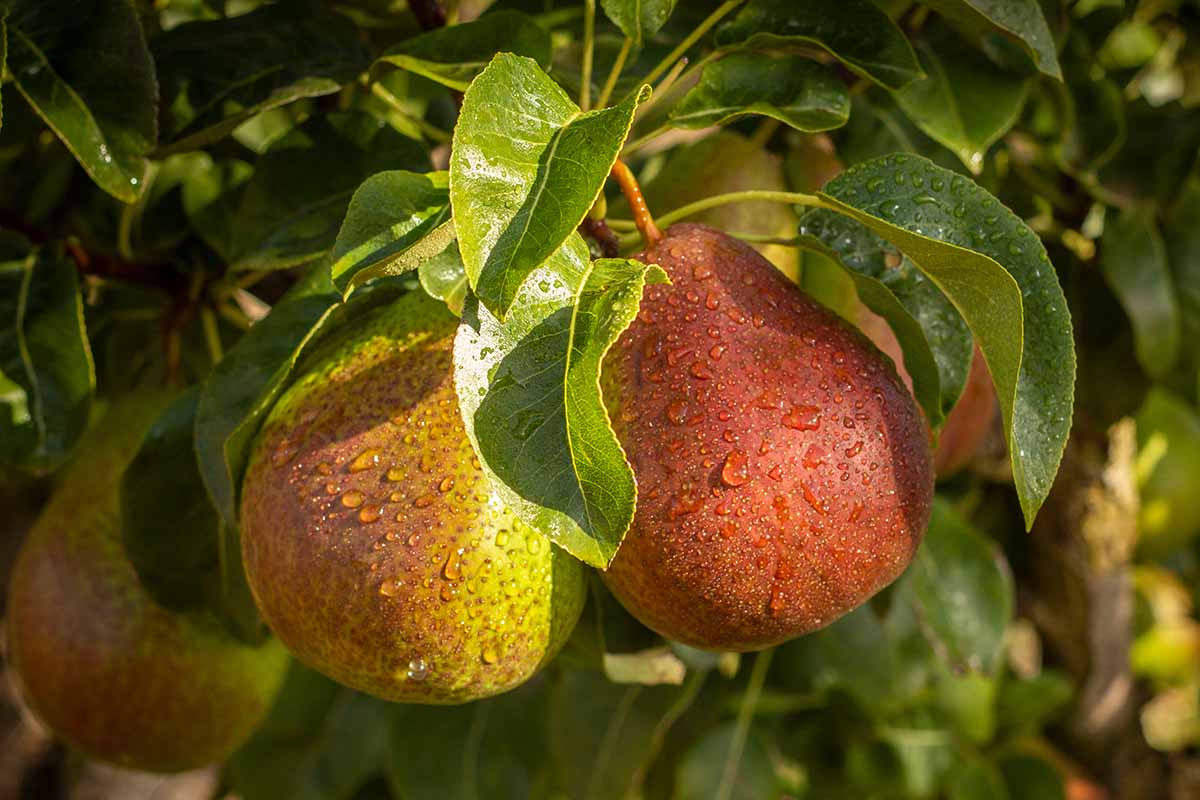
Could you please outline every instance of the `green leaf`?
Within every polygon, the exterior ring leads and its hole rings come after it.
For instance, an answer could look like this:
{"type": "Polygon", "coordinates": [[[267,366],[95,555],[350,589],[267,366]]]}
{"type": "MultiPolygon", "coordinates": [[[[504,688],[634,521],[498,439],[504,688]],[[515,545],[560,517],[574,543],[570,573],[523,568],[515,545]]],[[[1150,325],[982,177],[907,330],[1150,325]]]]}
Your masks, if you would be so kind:
{"type": "Polygon", "coordinates": [[[986,539],[944,501],[935,500],[929,529],[905,579],[911,583],[918,616],[936,654],[954,671],[970,670],[994,675],[1001,665],[1005,630],[1013,614],[1013,589],[1011,576],[996,546],[986,539]]]}
{"type": "Polygon", "coordinates": [[[1019,754],[1006,757],[999,764],[1010,797],[1022,800],[1066,800],[1066,793],[1062,775],[1051,763],[1035,756],[1019,754]]]}
{"type": "Polygon", "coordinates": [[[606,16],[639,48],[643,46],[646,39],[657,33],[667,21],[674,10],[677,0],[601,0],[600,4],[606,16]]]}
{"type": "Polygon", "coordinates": [[[1041,72],[1062,81],[1062,74],[1058,59],[1054,40],[1038,0],[922,0],[928,5],[950,19],[979,34],[995,31],[1020,42],[1041,72]]]}
{"type": "Polygon", "coordinates": [[[328,10],[323,3],[304,1],[266,4],[248,13],[222,20],[185,23],[155,37],[150,46],[159,72],[165,123],[157,156],[198,148],[223,138],[251,116],[305,98],[337,93],[343,84],[354,79],[370,62],[370,54],[360,41],[355,27],[345,18],[328,10]]]}
{"type": "Polygon", "coordinates": [[[1165,246],[1156,226],[1147,214],[1134,211],[1124,211],[1106,223],[1101,241],[1100,266],[1106,280],[1130,319],[1138,361],[1149,375],[1159,377],[1165,376],[1178,359],[1181,342],[1180,314],[1168,265],[1165,246]]]}
{"type": "Polygon", "coordinates": [[[1014,125],[1025,102],[1028,85],[1026,78],[1002,70],[951,32],[938,27],[927,32],[923,41],[918,44],[918,53],[927,78],[911,83],[894,94],[898,104],[920,129],[953,152],[973,174],[981,174],[987,149],[1014,125]]]}
{"type": "Polygon", "coordinates": [[[381,125],[373,116],[360,112],[337,112],[314,117],[275,142],[267,152],[258,159],[253,176],[246,185],[231,225],[233,269],[241,270],[278,269],[305,263],[321,255],[334,244],[355,189],[367,178],[388,168],[422,171],[430,166],[425,146],[381,125]]]}
{"type": "Polygon", "coordinates": [[[856,73],[888,89],[898,89],[923,76],[921,68],[911,46],[897,25],[872,0],[807,0],[803,4],[790,0],[752,0],[728,23],[718,30],[717,41],[722,45],[745,43],[752,47],[816,46],[825,50],[856,73]]]}
{"type": "Polygon", "coordinates": [[[131,0],[99,0],[84,4],[16,0],[10,4],[7,20],[7,71],[20,92],[68,148],[92,179],[105,191],[124,202],[135,202],[144,187],[148,153],[157,141],[157,89],[154,68],[137,13],[131,0]]]}
{"type": "Polygon", "coordinates": [[[422,287],[431,296],[444,301],[452,312],[461,317],[467,293],[467,280],[457,241],[453,241],[442,252],[421,264],[418,270],[418,277],[422,287]]]}
{"type": "Polygon", "coordinates": [[[1013,736],[1034,735],[1068,708],[1074,693],[1074,688],[1070,679],[1062,673],[1046,670],[1029,679],[1019,679],[1008,674],[1000,684],[996,705],[999,726],[1013,736]]]}
{"type": "Polygon", "coordinates": [[[491,797],[501,787],[503,797],[535,797],[547,771],[549,687],[545,678],[536,678],[520,688],[494,698],[454,707],[408,705],[396,706],[389,742],[388,779],[394,795],[405,800],[460,800],[491,797]]]}
{"type": "Polygon", "coordinates": [[[1109,78],[1096,79],[1089,77],[1068,83],[1070,104],[1072,108],[1071,123],[1063,140],[1064,158],[1078,169],[1095,170],[1109,162],[1120,150],[1126,138],[1125,106],[1120,87],[1109,78]]]}
{"type": "Polygon", "coordinates": [[[330,255],[332,279],[339,290],[345,292],[367,280],[383,275],[395,275],[415,268],[444,250],[455,234],[450,216],[447,172],[422,174],[403,171],[388,171],[369,177],[355,192],[330,255]]]}
{"type": "Polygon", "coordinates": [[[798,130],[812,132],[828,130],[845,125],[850,109],[849,93],[844,85],[828,68],[800,56],[776,56],[760,53],[738,51],[704,67],[700,80],[671,111],[668,120],[675,127],[698,128],[724,124],[746,115],[761,115],[776,119],[798,130]]]}
{"type": "Polygon", "coordinates": [[[250,739],[224,765],[224,780],[243,800],[274,800],[283,796],[293,800],[348,800],[372,778],[383,773],[387,760],[388,733],[396,706],[352,691],[295,662],[267,718],[250,739]]]}
{"type": "Polygon", "coordinates": [[[140,582],[163,606],[178,610],[209,609],[225,623],[230,633],[252,644],[262,642],[265,632],[244,576],[238,532],[224,525],[208,496],[197,464],[194,436],[199,387],[193,387],[176,399],[153,423],[121,479],[121,522],[124,550],[137,571],[140,582]]]}
{"type": "Polygon", "coordinates": [[[1009,800],[1009,794],[1002,777],[994,765],[982,760],[973,760],[954,771],[949,779],[948,800],[1009,800]]]}
{"type": "Polygon", "coordinates": [[[65,459],[87,424],[95,383],[95,371],[84,320],[80,288],[74,263],[42,251],[24,260],[0,263],[0,370],[0,384],[7,384],[0,395],[0,457],[38,470],[52,469],[65,459]]]}
{"type": "Polygon", "coordinates": [[[598,195],[628,133],[636,107],[649,93],[646,87],[617,106],[582,114],[568,96],[530,59],[500,53],[476,79],[466,93],[455,133],[450,165],[450,193],[463,260],[470,283],[484,305],[503,320],[527,276],[555,253],[577,228],[598,195]]]}
{"type": "Polygon", "coordinates": [[[473,78],[500,52],[531,58],[543,68],[550,67],[552,45],[550,34],[528,15],[517,11],[500,10],[475,21],[429,31],[409,39],[388,50],[378,61],[415,73],[460,92],[466,91],[473,78]]]}
{"type": "Polygon", "coordinates": [[[195,445],[201,474],[211,499],[227,525],[238,525],[237,497],[242,475],[252,439],[288,378],[302,350],[341,299],[341,295],[332,284],[327,264],[317,264],[274,306],[269,314],[250,329],[213,369],[202,387],[196,414],[195,445]]]}
{"type": "MultiPolygon", "coordinates": [[[[677,767],[675,800],[710,800],[725,778],[724,771],[737,734],[735,722],[728,722],[709,730],[684,755],[677,767]]],[[[761,800],[778,796],[780,788],[776,779],[771,759],[762,740],[752,730],[745,741],[727,797],[731,800],[761,800]]]]}
{"type": "MultiPolygon", "coordinates": [[[[1194,177],[1185,185],[1174,210],[1165,223],[1164,234],[1168,263],[1174,282],[1180,313],[1184,341],[1200,342],[1200,177],[1194,177]]],[[[1192,353],[1193,358],[1200,357],[1198,353],[1192,353]]]]}
{"type": "Polygon", "coordinates": [[[636,315],[644,284],[666,281],[663,271],[634,260],[602,259],[589,263],[587,247],[575,233],[545,266],[535,271],[517,297],[508,321],[502,325],[474,296],[467,301],[454,350],[456,387],[467,432],[502,497],[518,516],[579,559],[599,568],[607,567],[632,521],[636,494],[634,476],[609,421],[601,395],[599,380],[603,356],[636,315]]]}
{"type": "Polygon", "coordinates": [[[918,156],[898,154],[857,165],[829,183],[820,196],[832,208],[856,219],[902,250],[954,304],[967,323],[983,353],[997,391],[1012,461],[1014,481],[1028,527],[1049,491],[1061,459],[1072,417],[1075,358],[1070,316],[1057,276],[1040,240],[1020,219],[979,186],[918,156]]]}
{"type": "Polygon", "coordinates": [[[936,286],[888,243],[859,222],[826,209],[812,209],[801,217],[799,228],[801,246],[811,247],[833,258],[853,278],[860,301],[888,322],[902,349],[905,367],[913,381],[914,394],[932,428],[937,429],[957,401],[965,385],[973,356],[971,333],[962,317],[936,286]],[[896,265],[888,268],[890,258],[896,265]]]}

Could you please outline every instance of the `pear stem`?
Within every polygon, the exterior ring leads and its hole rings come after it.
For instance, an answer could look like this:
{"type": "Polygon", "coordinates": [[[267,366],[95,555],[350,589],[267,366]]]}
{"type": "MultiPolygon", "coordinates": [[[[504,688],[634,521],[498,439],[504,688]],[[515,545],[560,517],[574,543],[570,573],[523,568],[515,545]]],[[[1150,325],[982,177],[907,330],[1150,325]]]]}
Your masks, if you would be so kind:
{"type": "Polygon", "coordinates": [[[630,207],[636,227],[644,243],[647,248],[654,246],[662,238],[662,234],[651,215],[636,179],[627,165],[622,161],[618,159],[614,164],[610,174],[617,182],[630,207]]]}
{"type": "MultiPolygon", "coordinates": [[[[827,207],[826,203],[819,196],[801,193],[769,190],[749,190],[715,195],[680,207],[661,216],[657,222],[665,228],[675,222],[705,210],[727,204],[749,201],[766,201],[816,207],[827,207]]],[[[622,236],[622,246],[630,244],[629,238],[622,236]]]]}

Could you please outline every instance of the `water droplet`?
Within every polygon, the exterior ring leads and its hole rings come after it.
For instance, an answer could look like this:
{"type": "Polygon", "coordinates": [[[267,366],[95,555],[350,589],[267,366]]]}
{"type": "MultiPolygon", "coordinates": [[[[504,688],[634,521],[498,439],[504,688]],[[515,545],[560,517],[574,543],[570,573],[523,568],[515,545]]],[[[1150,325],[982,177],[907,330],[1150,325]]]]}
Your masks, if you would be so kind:
{"type": "Polygon", "coordinates": [[[450,491],[453,487],[455,482],[453,476],[447,476],[442,479],[438,485],[438,491],[444,494],[450,491]]]}
{"type": "Polygon", "coordinates": [[[784,416],[782,420],[783,425],[792,429],[806,431],[815,430],[819,427],[821,410],[817,407],[808,405],[795,405],[784,416]]]}
{"type": "Polygon", "coordinates": [[[387,480],[391,482],[401,482],[406,476],[405,471],[399,468],[394,467],[389,469],[386,475],[387,480]]]}
{"type": "Polygon", "coordinates": [[[316,468],[316,472],[321,475],[330,475],[333,471],[333,465],[327,462],[320,462],[316,468]]]}
{"type": "Polygon", "coordinates": [[[461,579],[462,575],[460,558],[461,558],[460,550],[451,551],[447,558],[443,567],[443,576],[446,580],[455,581],[461,579]]]}
{"type": "Polygon", "coordinates": [[[348,466],[348,471],[354,473],[368,470],[378,465],[381,453],[379,449],[372,448],[364,451],[357,456],[348,466]]]}
{"type": "Polygon", "coordinates": [[[861,452],[864,444],[862,440],[859,440],[844,452],[847,458],[853,458],[861,452]]]}
{"type": "Polygon", "coordinates": [[[683,425],[686,420],[687,414],[687,404],[685,400],[681,399],[676,399],[669,404],[666,412],[669,420],[675,425],[679,426],[683,425]]]}
{"type": "Polygon", "coordinates": [[[348,508],[356,508],[362,505],[365,499],[365,495],[361,492],[356,490],[351,490],[342,495],[341,500],[342,505],[348,508]]]}
{"type": "Polygon", "coordinates": [[[783,472],[780,465],[775,465],[768,473],[768,477],[780,483],[783,479],[783,472]]]}
{"type": "Polygon", "coordinates": [[[442,584],[439,594],[443,602],[448,602],[453,599],[455,593],[452,587],[448,584],[442,584]]]}
{"type": "Polygon", "coordinates": [[[543,545],[543,539],[539,534],[533,533],[529,533],[526,537],[526,546],[529,553],[535,555],[539,554],[541,552],[543,545]]]}
{"type": "Polygon", "coordinates": [[[711,277],[713,273],[711,268],[705,264],[697,264],[693,269],[693,277],[697,280],[705,280],[711,277]]]}
{"type": "Polygon", "coordinates": [[[499,547],[503,547],[509,542],[509,533],[506,528],[498,531],[495,537],[495,544],[499,547]]]}
{"type": "Polygon", "coordinates": [[[706,297],[705,302],[705,307],[710,310],[717,310],[720,305],[720,301],[716,294],[712,292],[709,292],[706,297]]]}
{"type": "Polygon", "coordinates": [[[713,374],[707,361],[703,359],[699,359],[692,363],[690,370],[690,374],[698,379],[707,380],[712,378],[713,374]]]}
{"type": "Polygon", "coordinates": [[[431,494],[424,494],[419,496],[413,501],[413,505],[418,508],[425,508],[431,505],[435,499],[431,494]]]}
{"type": "Polygon", "coordinates": [[[498,655],[493,647],[487,645],[482,652],[482,658],[483,662],[490,665],[498,662],[498,655]]]}
{"type": "Polygon", "coordinates": [[[408,664],[406,674],[407,678],[414,681],[422,681],[428,676],[428,666],[424,659],[420,658],[414,658],[408,664]]]}
{"type": "Polygon", "coordinates": [[[826,451],[820,444],[811,444],[808,448],[802,461],[803,466],[808,469],[813,469],[820,465],[824,460],[826,455],[826,451]]]}
{"type": "Polygon", "coordinates": [[[822,515],[826,513],[817,497],[808,486],[807,484],[802,482],[801,485],[802,492],[805,499],[812,508],[822,515]]]}
{"type": "Polygon", "coordinates": [[[394,597],[399,594],[401,587],[401,582],[398,580],[393,580],[389,579],[384,581],[380,584],[379,591],[380,594],[387,597],[394,597]]]}
{"type": "Polygon", "coordinates": [[[730,451],[727,455],[721,470],[721,479],[727,486],[737,487],[746,483],[749,479],[748,457],[744,451],[735,449],[730,451]]]}
{"type": "Polygon", "coordinates": [[[378,506],[368,506],[361,509],[358,516],[361,523],[368,524],[376,522],[382,515],[382,508],[378,506]]]}

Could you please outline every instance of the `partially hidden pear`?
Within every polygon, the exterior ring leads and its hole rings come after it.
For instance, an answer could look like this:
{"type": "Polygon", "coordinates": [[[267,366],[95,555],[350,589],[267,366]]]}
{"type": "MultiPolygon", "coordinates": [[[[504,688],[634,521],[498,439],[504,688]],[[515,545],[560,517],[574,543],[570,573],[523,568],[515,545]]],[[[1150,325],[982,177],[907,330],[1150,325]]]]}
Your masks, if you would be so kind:
{"type": "Polygon", "coordinates": [[[467,439],[452,381],[452,344],[456,319],[439,303],[418,290],[352,325],[319,350],[274,407],[254,446],[243,486],[241,508],[244,562],[254,596],[269,625],[299,660],[349,686],[388,700],[437,704],[465,702],[503,692],[524,682],[557,652],[576,623],[586,595],[582,564],[522,523],[499,501],[467,439]]]}
{"type": "MultiPolygon", "coordinates": [[[[121,477],[157,413],[165,407],[168,393],[152,389],[121,398],[84,437],[52,497],[20,551],[8,590],[7,616],[9,655],[25,697],[40,719],[67,742],[95,758],[142,770],[170,773],[221,761],[248,737],[265,714],[283,680],[288,661],[286,651],[274,640],[253,648],[230,637],[211,614],[197,612],[179,613],[158,605],[145,591],[124,551],[121,537],[119,491],[121,477]]],[[[163,519],[163,535],[169,535],[172,521],[163,519]]]]}

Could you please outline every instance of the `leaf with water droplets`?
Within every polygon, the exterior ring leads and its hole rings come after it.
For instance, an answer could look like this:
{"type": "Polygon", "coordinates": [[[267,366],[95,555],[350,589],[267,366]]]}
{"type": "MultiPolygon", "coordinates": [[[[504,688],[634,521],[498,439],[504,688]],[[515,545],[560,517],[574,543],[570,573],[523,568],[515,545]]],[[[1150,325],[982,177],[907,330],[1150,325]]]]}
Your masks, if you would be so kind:
{"type": "Polygon", "coordinates": [[[942,25],[928,27],[917,48],[926,77],[894,93],[898,104],[918,127],[932,138],[955,153],[973,174],[982,172],[986,150],[1015,123],[1024,104],[1029,82],[1024,76],[1001,69],[942,25]]]}
{"type": "Polygon", "coordinates": [[[899,154],[858,164],[826,185],[820,196],[830,209],[849,215],[898,247],[950,299],[967,323],[983,353],[996,388],[1010,451],[1014,481],[1027,524],[1031,526],[1058,470],[1072,418],[1075,371],[1075,353],[1069,312],[1055,271],[1040,240],[1019,218],[974,182],[917,156],[899,154]]]}
{"type": "Polygon", "coordinates": [[[97,185],[123,202],[134,202],[143,192],[148,161],[146,157],[157,140],[157,89],[155,71],[136,10],[127,0],[97,0],[86,4],[17,0],[7,5],[7,73],[19,91],[66,146],[97,185]]]}
{"type": "Polygon", "coordinates": [[[732,20],[717,31],[717,42],[722,45],[744,43],[751,47],[776,48],[817,46],[825,50],[858,74],[889,89],[898,89],[923,75],[912,48],[898,26],[872,0],[807,0],[800,4],[791,0],[755,0],[746,5],[732,20]]]}
{"type": "Polygon", "coordinates": [[[467,292],[467,281],[457,241],[453,241],[440,253],[421,264],[418,270],[418,277],[422,287],[431,296],[444,301],[454,314],[461,315],[467,292]]]}
{"type": "Polygon", "coordinates": [[[623,102],[611,108],[583,113],[533,60],[500,53],[468,88],[455,132],[450,165],[450,191],[461,252],[469,282],[486,308],[503,319],[528,275],[552,256],[577,228],[601,190],[629,130],[637,105],[648,96],[649,87],[633,93],[623,102]]]}
{"type": "Polygon", "coordinates": [[[912,379],[914,394],[932,427],[937,429],[958,399],[965,385],[973,353],[971,332],[963,319],[938,288],[885,240],[857,221],[827,209],[811,209],[801,217],[799,226],[800,244],[828,255],[846,270],[853,280],[860,300],[872,311],[887,320],[901,347],[905,368],[912,379]]]}
{"type": "Polygon", "coordinates": [[[672,126],[691,129],[724,124],[747,115],[761,115],[776,119],[798,130],[810,132],[829,130],[845,124],[850,110],[849,94],[844,84],[826,67],[799,56],[779,56],[749,51],[736,51],[703,68],[700,81],[672,108],[668,121],[672,126]]]}
{"type": "Polygon", "coordinates": [[[1179,308],[1167,261],[1166,249],[1157,227],[1147,214],[1134,211],[1124,211],[1107,221],[1101,242],[1100,265],[1105,278],[1131,320],[1138,363],[1153,377],[1164,377],[1178,359],[1181,342],[1181,333],[1179,308]]]}
{"type": "Polygon", "coordinates": [[[448,177],[447,172],[417,173],[397,170],[379,173],[365,180],[355,192],[330,255],[330,270],[335,286],[344,292],[374,277],[399,274],[415,268],[446,248],[454,235],[449,206],[448,177]]]}
{"type": "Polygon", "coordinates": [[[589,263],[587,247],[574,233],[544,266],[535,270],[515,298],[508,320],[502,323],[474,296],[467,299],[454,348],[456,387],[467,432],[502,497],[518,516],[576,557],[596,567],[607,567],[632,521],[636,492],[633,474],[605,411],[599,383],[601,363],[606,352],[636,315],[645,283],[666,281],[662,270],[630,259],[602,259],[589,263]]]}
{"type": "Polygon", "coordinates": [[[432,30],[408,39],[387,51],[377,62],[391,65],[417,74],[458,91],[465,91],[472,80],[498,52],[503,52],[531,58],[544,68],[549,68],[551,59],[551,35],[527,14],[511,10],[502,10],[489,14],[482,19],[432,30]]]}
{"type": "Polygon", "coordinates": [[[73,263],[44,251],[27,256],[29,243],[12,234],[6,236],[0,258],[0,460],[39,470],[51,469],[65,460],[87,424],[95,385],[95,372],[86,327],[78,277],[73,263]]]}

